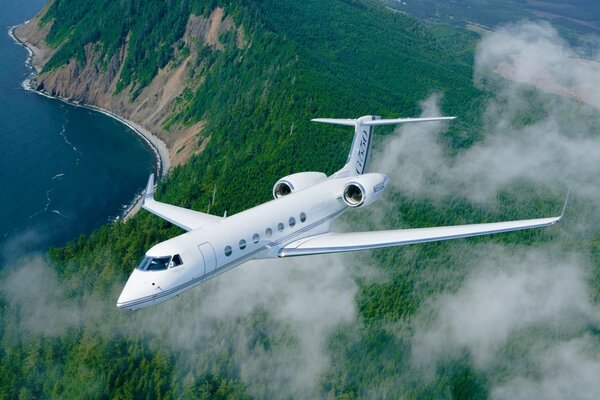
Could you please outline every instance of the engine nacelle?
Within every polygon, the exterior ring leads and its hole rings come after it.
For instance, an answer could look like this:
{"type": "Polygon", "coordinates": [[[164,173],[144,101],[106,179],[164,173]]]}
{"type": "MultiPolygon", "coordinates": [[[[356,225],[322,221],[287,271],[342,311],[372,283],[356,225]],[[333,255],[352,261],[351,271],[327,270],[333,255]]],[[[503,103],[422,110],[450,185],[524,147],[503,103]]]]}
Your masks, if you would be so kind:
{"type": "Polygon", "coordinates": [[[379,198],[384,191],[388,183],[388,179],[386,175],[378,173],[368,173],[354,178],[343,187],[342,197],[343,201],[350,207],[358,207],[371,204],[379,198]]]}
{"type": "Polygon", "coordinates": [[[300,173],[297,173],[283,177],[276,182],[273,188],[273,197],[276,199],[309,187],[324,181],[327,177],[324,173],[318,172],[304,172],[300,173]]]}

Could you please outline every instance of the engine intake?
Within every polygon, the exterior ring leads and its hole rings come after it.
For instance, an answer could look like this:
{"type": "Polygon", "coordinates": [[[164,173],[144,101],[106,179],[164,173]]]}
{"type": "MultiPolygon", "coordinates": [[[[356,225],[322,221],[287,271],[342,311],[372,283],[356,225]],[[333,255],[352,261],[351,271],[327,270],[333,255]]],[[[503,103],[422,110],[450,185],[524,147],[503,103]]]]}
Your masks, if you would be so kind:
{"type": "Polygon", "coordinates": [[[365,190],[359,184],[355,183],[349,183],[344,189],[343,196],[344,202],[350,206],[357,207],[361,205],[364,201],[364,196],[365,190]]]}
{"type": "Polygon", "coordinates": [[[273,194],[274,198],[279,198],[292,193],[293,191],[293,187],[291,183],[286,181],[280,180],[275,185],[273,189],[273,194]]]}
{"type": "Polygon", "coordinates": [[[286,176],[278,180],[273,187],[273,197],[276,199],[315,185],[327,179],[327,177],[324,173],[318,172],[303,172],[286,176]]]}
{"type": "Polygon", "coordinates": [[[352,178],[352,181],[345,184],[342,194],[342,200],[350,207],[358,207],[371,204],[380,197],[387,185],[388,179],[385,175],[378,173],[369,173],[352,178]]]}

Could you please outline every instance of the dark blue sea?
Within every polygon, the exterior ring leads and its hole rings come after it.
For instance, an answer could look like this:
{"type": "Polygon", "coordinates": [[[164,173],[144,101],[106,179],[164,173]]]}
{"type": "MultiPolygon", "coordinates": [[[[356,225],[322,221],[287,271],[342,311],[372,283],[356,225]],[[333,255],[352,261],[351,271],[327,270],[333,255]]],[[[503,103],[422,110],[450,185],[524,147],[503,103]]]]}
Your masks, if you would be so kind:
{"type": "Polygon", "coordinates": [[[156,169],[156,158],[151,148],[127,126],[101,113],[74,106],[27,91],[22,87],[22,83],[32,72],[25,64],[29,53],[8,35],[9,28],[30,18],[44,6],[44,0],[0,0],[0,107],[0,266],[8,260],[33,251],[43,251],[49,247],[63,244],[119,217],[145,185],[148,174],[156,169]]]}

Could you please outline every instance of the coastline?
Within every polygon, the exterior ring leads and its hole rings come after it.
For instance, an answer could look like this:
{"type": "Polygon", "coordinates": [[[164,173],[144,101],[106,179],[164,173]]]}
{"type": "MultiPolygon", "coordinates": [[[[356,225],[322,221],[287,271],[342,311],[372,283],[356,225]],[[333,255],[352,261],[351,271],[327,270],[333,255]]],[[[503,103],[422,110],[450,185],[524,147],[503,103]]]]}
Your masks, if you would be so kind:
{"type": "MultiPolygon", "coordinates": [[[[152,150],[156,159],[156,176],[162,177],[166,175],[171,166],[169,151],[164,141],[140,125],[122,116],[118,115],[111,111],[92,105],[57,96],[53,96],[43,91],[35,89],[33,85],[35,78],[41,69],[41,65],[36,65],[35,58],[41,50],[31,44],[25,39],[17,37],[15,33],[15,29],[30,22],[30,19],[21,24],[10,27],[8,33],[11,38],[27,50],[28,56],[25,64],[32,72],[21,84],[24,90],[32,92],[45,97],[61,101],[72,106],[88,109],[101,113],[114,119],[127,126],[136,134],[143,139],[152,150]]],[[[137,193],[131,203],[127,205],[121,215],[116,217],[114,220],[126,220],[135,215],[141,206],[142,193],[137,193]]]]}

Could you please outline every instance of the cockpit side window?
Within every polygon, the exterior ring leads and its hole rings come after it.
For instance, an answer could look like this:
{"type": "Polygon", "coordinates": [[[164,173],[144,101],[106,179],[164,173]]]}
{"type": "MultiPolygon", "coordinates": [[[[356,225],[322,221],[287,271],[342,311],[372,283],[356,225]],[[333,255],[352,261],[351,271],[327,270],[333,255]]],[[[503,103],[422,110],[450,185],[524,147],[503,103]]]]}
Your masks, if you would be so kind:
{"type": "Polygon", "coordinates": [[[172,262],[172,266],[175,267],[183,264],[182,260],[179,254],[175,254],[177,255],[174,255],[171,261],[172,262]]]}

